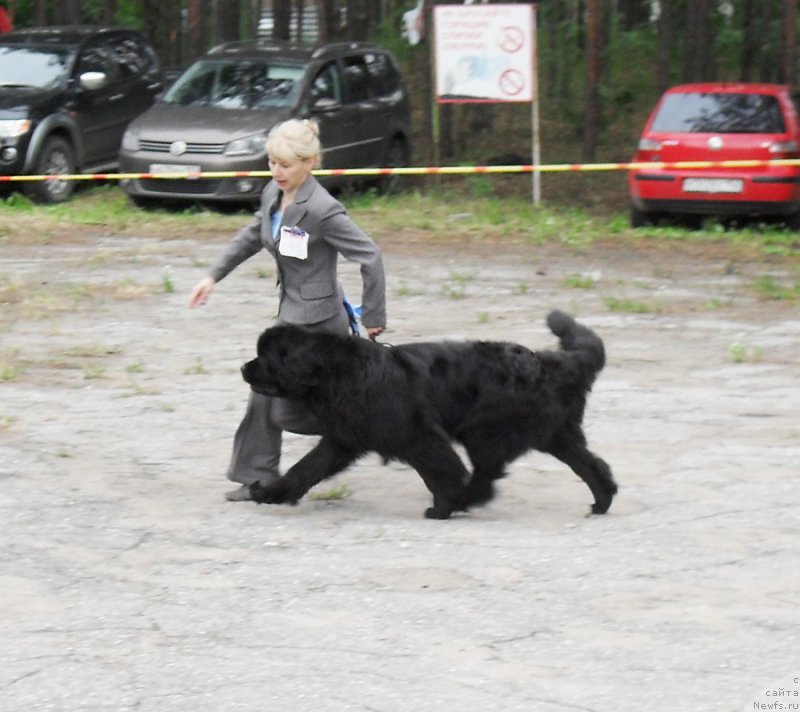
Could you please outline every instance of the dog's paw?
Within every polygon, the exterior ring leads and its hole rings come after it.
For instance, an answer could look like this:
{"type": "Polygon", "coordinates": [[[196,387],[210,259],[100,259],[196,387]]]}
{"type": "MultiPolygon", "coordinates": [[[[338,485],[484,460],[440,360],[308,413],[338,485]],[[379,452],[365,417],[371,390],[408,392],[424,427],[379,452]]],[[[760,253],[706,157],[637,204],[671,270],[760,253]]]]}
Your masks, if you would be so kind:
{"type": "Polygon", "coordinates": [[[250,493],[253,501],[257,503],[278,504],[297,504],[297,498],[292,498],[282,478],[280,478],[266,484],[256,483],[250,485],[250,493]]]}
{"type": "Polygon", "coordinates": [[[452,508],[443,509],[435,506],[433,506],[425,510],[424,517],[430,519],[444,520],[449,519],[452,513],[452,508]]]}
{"type": "Polygon", "coordinates": [[[590,512],[588,516],[597,515],[601,515],[606,514],[611,504],[611,500],[609,497],[608,501],[600,503],[596,502],[591,506],[590,512]]]}

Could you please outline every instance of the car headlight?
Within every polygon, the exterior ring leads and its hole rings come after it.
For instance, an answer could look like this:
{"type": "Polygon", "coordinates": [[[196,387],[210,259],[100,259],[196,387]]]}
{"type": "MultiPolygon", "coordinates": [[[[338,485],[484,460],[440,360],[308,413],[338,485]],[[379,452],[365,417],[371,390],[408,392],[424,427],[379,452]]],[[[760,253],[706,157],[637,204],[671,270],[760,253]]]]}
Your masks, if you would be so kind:
{"type": "Polygon", "coordinates": [[[16,138],[24,135],[30,130],[32,121],[25,119],[27,120],[0,120],[0,138],[16,138]]]}
{"type": "Polygon", "coordinates": [[[228,143],[224,151],[225,155],[232,156],[255,155],[265,153],[265,147],[267,136],[265,133],[258,134],[235,140],[228,143]]]}
{"type": "Polygon", "coordinates": [[[122,143],[122,149],[127,151],[134,152],[139,150],[140,146],[139,135],[131,131],[126,131],[123,136],[122,143]]]}

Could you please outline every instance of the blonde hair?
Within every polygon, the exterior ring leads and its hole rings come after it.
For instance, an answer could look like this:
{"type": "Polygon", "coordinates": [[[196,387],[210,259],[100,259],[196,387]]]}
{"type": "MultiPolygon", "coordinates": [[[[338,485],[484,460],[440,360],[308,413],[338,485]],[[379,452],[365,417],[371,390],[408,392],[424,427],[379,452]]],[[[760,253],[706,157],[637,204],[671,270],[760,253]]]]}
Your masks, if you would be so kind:
{"type": "Polygon", "coordinates": [[[271,159],[289,162],[297,160],[314,159],[313,168],[319,168],[321,164],[321,144],[319,138],[319,126],[315,121],[306,119],[290,119],[272,128],[267,138],[266,145],[267,154],[271,159]]]}

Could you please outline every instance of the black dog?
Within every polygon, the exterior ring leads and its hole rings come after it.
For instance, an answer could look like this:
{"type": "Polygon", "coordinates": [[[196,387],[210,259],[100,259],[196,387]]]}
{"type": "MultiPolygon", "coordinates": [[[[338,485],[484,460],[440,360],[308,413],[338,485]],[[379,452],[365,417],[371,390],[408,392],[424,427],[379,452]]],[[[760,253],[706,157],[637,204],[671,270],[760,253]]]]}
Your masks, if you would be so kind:
{"type": "Polygon", "coordinates": [[[252,499],[264,503],[296,503],[313,486],[345,469],[363,454],[373,450],[388,460],[401,460],[417,470],[433,496],[433,506],[424,513],[429,518],[447,519],[451,513],[488,502],[494,495],[494,480],[504,477],[504,467],[531,448],[550,454],[567,464],[588,485],[594,497],[593,514],[606,513],[618,488],[606,463],[588,450],[581,425],[588,391],[606,359],[602,339],[561,311],[552,311],[547,318],[548,326],[560,340],[561,350],[534,352],[518,344],[495,342],[463,342],[419,343],[388,347],[363,339],[307,331],[300,327],[284,325],[267,329],[258,339],[257,358],[242,366],[243,379],[258,393],[301,400],[320,422],[321,441],[282,477],[265,485],[251,484],[252,499]],[[451,444],[455,440],[463,445],[474,468],[471,476],[451,444]]]}

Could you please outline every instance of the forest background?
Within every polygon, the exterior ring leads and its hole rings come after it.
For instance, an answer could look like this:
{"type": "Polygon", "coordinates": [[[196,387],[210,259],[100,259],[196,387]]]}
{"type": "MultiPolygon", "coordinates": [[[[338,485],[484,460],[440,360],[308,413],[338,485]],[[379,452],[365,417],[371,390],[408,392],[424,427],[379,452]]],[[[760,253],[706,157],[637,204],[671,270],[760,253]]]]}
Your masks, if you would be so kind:
{"type": "MultiPolygon", "coordinates": [[[[539,138],[542,163],[613,162],[629,160],[648,114],[659,95],[668,86],[688,81],[761,81],[796,84],[798,0],[541,0],[536,5],[539,138]]],[[[432,5],[462,4],[462,0],[2,0],[17,27],[66,24],[114,24],[141,28],[151,37],[164,68],[173,71],[184,67],[209,48],[221,42],[263,36],[274,39],[294,39],[307,35],[311,21],[320,40],[370,40],[392,49],[402,64],[411,91],[414,116],[414,165],[431,165],[435,154],[442,164],[531,163],[533,139],[530,103],[440,105],[439,151],[434,151],[431,129],[433,118],[430,33],[423,33],[421,42],[412,46],[404,34],[404,13],[418,7],[429,26],[432,5]]],[[[568,189],[569,197],[588,206],[618,208],[625,199],[625,174],[584,176],[585,190],[568,189]]],[[[543,180],[543,197],[565,197],[564,177],[553,174],[543,180]]],[[[528,182],[510,177],[493,181],[486,191],[528,191],[528,182]]]]}

